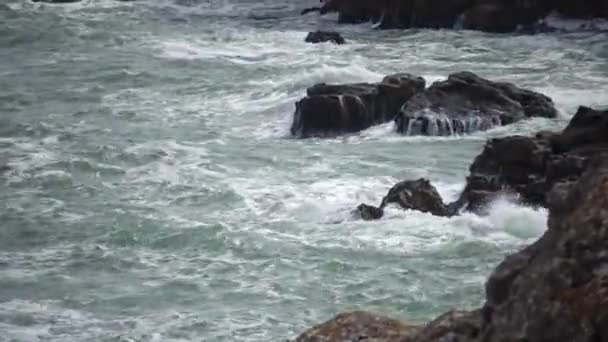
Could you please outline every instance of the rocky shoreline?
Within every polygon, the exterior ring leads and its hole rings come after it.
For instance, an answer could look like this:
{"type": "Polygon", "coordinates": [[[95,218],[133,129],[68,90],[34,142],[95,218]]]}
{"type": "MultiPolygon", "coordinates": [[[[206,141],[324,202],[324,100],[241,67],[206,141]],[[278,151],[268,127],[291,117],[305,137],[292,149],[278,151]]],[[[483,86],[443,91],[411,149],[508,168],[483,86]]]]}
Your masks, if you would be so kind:
{"type": "Polygon", "coordinates": [[[537,32],[550,29],[544,24],[544,19],[554,12],[567,18],[589,19],[594,18],[608,18],[608,2],[595,0],[531,0],[523,1],[501,0],[350,0],[322,0],[322,6],[303,10],[302,14],[318,11],[322,14],[334,12],[338,13],[338,23],[351,23],[374,22],[381,29],[410,28],[459,28],[502,33],[518,31],[537,32]]]}
{"type": "MultiPolygon", "coordinates": [[[[490,140],[471,166],[466,188],[457,204],[462,210],[479,210],[494,196],[507,192],[517,194],[522,202],[549,208],[548,229],[539,240],[515,254],[508,256],[491,274],[486,284],[486,301],[480,309],[471,311],[451,311],[426,324],[418,325],[399,321],[372,313],[356,312],[344,313],[301,334],[293,342],[327,342],[360,341],[391,342],[442,341],[582,341],[587,342],[608,341],[608,209],[608,112],[581,106],[566,128],[560,133],[540,132],[534,137],[514,136],[490,140]]],[[[428,180],[403,181],[391,189],[379,208],[363,205],[359,208],[359,212],[378,218],[384,206],[392,202],[407,209],[416,209],[447,216],[457,214],[453,204],[446,206],[428,180]]]]}

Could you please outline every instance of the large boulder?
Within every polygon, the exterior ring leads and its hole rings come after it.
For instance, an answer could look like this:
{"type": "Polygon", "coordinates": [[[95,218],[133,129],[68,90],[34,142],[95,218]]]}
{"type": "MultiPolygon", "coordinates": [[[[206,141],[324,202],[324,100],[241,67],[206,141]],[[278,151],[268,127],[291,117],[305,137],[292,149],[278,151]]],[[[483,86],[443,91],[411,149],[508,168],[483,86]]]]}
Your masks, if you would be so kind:
{"type": "Polygon", "coordinates": [[[481,309],[470,312],[450,312],[425,325],[417,327],[381,316],[359,313],[351,318],[342,315],[303,334],[295,341],[302,342],[380,341],[385,342],[431,342],[454,341],[462,342],[561,341],[584,342],[608,341],[608,209],[608,156],[600,154],[593,157],[582,176],[577,181],[558,183],[550,193],[548,229],[540,239],[522,250],[507,257],[491,274],[486,284],[486,300],[481,309]]]}
{"type": "Polygon", "coordinates": [[[447,80],[433,83],[430,87],[409,99],[404,105],[395,120],[398,132],[407,135],[449,135],[469,133],[509,124],[534,116],[551,118],[557,116],[557,112],[550,98],[539,93],[517,87],[511,83],[495,82],[480,77],[470,72],[460,72],[449,76],[447,80]]]}
{"type": "Polygon", "coordinates": [[[340,85],[318,84],[312,87],[308,88],[306,97],[297,102],[291,132],[295,136],[300,137],[323,136],[347,133],[357,132],[375,125],[391,121],[397,114],[402,104],[415,94],[423,90],[426,82],[423,78],[407,74],[395,74],[384,78],[381,83],[364,83],[340,85]]]}

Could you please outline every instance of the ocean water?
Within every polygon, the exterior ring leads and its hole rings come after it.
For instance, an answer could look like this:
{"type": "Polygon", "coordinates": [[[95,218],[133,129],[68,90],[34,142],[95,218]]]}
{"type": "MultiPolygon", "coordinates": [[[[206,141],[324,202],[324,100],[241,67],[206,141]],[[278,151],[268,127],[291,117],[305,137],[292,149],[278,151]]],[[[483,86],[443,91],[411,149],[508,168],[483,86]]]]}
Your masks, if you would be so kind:
{"type": "Polygon", "coordinates": [[[282,341],[341,311],[360,309],[375,311],[413,322],[424,321],[453,307],[472,308],[482,303],[485,278],[503,257],[536,239],[546,228],[546,210],[515,205],[508,197],[491,204],[488,216],[469,214],[449,219],[391,209],[381,221],[365,222],[351,218],[350,211],[363,201],[375,205],[396,181],[415,177],[429,177],[446,198],[455,198],[463,186],[468,166],[488,138],[562,128],[579,105],[607,106],[608,98],[608,32],[575,28],[567,32],[533,35],[501,35],[451,30],[376,31],[371,24],[338,27],[335,16],[299,15],[300,10],[318,1],[186,0],[152,0],[123,3],[107,0],[88,0],[68,5],[34,4],[24,0],[4,0],[0,8],[0,341],[282,341]],[[537,119],[463,137],[403,137],[389,124],[333,139],[294,139],[288,135],[295,102],[305,94],[305,89],[317,82],[377,81],[391,72],[411,72],[432,81],[466,69],[489,78],[510,81],[551,95],[561,112],[558,120],[537,119]],[[320,28],[340,30],[349,43],[343,46],[304,44],[306,32],[320,28]]]}

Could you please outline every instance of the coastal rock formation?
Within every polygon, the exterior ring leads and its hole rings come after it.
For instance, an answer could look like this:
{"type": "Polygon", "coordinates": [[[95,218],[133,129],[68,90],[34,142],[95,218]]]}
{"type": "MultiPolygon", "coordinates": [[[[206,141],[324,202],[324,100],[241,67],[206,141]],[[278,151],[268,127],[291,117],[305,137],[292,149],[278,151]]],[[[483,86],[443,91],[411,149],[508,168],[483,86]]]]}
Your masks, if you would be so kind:
{"type": "Polygon", "coordinates": [[[378,219],[382,217],[384,208],[388,205],[395,204],[406,210],[412,209],[430,213],[437,216],[451,216],[455,213],[450,206],[444,204],[442,199],[437,190],[427,179],[422,178],[414,181],[404,181],[399,183],[392,187],[382,201],[378,208],[366,204],[362,204],[356,209],[360,217],[366,220],[378,219]]]}
{"type": "Polygon", "coordinates": [[[501,342],[514,341],[564,341],[585,342],[608,341],[608,209],[608,156],[597,153],[588,164],[586,170],[578,180],[559,184],[550,192],[548,229],[538,241],[519,252],[507,257],[492,273],[486,284],[486,300],[481,310],[469,312],[451,312],[426,325],[422,325],[417,328],[384,317],[360,313],[352,319],[335,318],[302,334],[295,342],[335,342],[367,340],[388,342],[475,341],[501,342]]]}
{"type": "Polygon", "coordinates": [[[518,195],[521,201],[530,205],[547,206],[547,194],[557,183],[570,181],[578,179],[592,157],[599,153],[608,152],[608,111],[600,111],[585,107],[580,107],[566,128],[560,133],[540,133],[533,137],[515,136],[493,139],[486,144],[482,152],[471,165],[467,184],[460,200],[467,210],[477,211],[483,208],[485,204],[498,194],[508,192],[518,195]]]}
{"type": "Polygon", "coordinates": [[[470,72],[459,72],[449,76],[447,80],[436,82],[426,89],[424,78],[405,73],[388,76],[380,83],[365,83],[338,85],[318,84],[308,89],[306,97],[297,102],[291,133],[298,137],[323,136],[357,132],[375,125],[395,120],[397,131],[407,135],[447,135],[464,134],[509,124],[531,117],[555,117],[557,112],[551,99],[545,95],[517,87],[511,83],[495,82],[482,78],[470,72]]]}
{"type": "Polygon", "coordinates": [[[325,136],[335,134],[357,132],[377,124],[388,122],[396,116],[402,104],[415,94],[423,90],[426,82],[423,78],[407,74],[395,74],[384,78],[381,83],[364,83],[340,85],[318,84],[308,88],[306,97],[296,103],[296,109],[290,133],[298,137],[325,136]]]}
{"type": "Polygon", "coordinates": [[[309,32],[305,39],[305,42],[316,43],[328,42],[332,42],[336,44],[341,45],[346,43],[345,39],[337,32],[320,31],[309,32]]]}
{"type": "MultiPolygon", "coordinates": [[[[394,201],[404,208],[430,212],[439,216],[449,216],[457,214],[460,210],[479,212],[483,211],[487,204],[500,195],[507,194],[515,195],[524,204],[548,207],[550,191],[557,185],[577,180],[585,169],[593,156],[608,152],[608,111],[600,111],[585,107],[580,107],[567,126],[561,133],[541,132],[532,137],[524,136],[511,136],[489,140],[471,165],[465,188],[457,202],[445,205],[435,190],[436,196],[432,196],[436,210],[429,210],[429,202],[411,201],[404,205],[398,200],[394,201]]],[[[389,196],[403,185],[420,181],[399,182],[391,189],[379,209],[383,209],[387,202],[386,198],[401,198],[397,196],[389,196]]],[[[419,196],[425,193],[420,187],[410,187],[408,191],[419,196]]],[[[378,219],[382,214],[365,215],[359,210],[363,219],[378,219]]],[[[434,189],[429,182],[424,188],[434,189]]],[[[371,207],[366,205],[357,209],[371,207]]],[[[538,107],[534,105],[529,108],[538,107]]]]}
{"type": "Polygon", "coordinates": [[[529,117],[555,117],[557,112],[551,99],[539,93],[517,87],[509,83],[493,82],[482,78],[470,72],[460,72],[449,76],[447,80],[434,83],[423,92],[418,93],[406,102],[395,120],[398,132],[408,135],[450,135],[468,133],[480,130],[486,130],[496,126],[507,125],[529,117]]]}
{"type": "Polygon", "coordinates": [[[325,0],[323,6],[318,9],[320,13],[337,12],[339,23],[359,23],[372,21],[378,23],[380,28],[390,29],[395,28],[452,28],[456,27],[493,32],[511,32],[524,28],[534,28],[542,19],[555,12],[570,18],[592,18],[597,17],[608,18],[608,2],[598,0],[529,0],[523,1],[501,0],[385,0],[381,1],[373,0],[325,0]]]}

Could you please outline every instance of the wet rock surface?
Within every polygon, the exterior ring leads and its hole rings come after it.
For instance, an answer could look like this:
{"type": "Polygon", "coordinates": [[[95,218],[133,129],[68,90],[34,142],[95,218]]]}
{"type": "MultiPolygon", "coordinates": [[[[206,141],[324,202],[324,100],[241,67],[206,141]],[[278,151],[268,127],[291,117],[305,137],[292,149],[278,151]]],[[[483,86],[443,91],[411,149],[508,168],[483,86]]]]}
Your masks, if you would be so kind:
{"type": "Polygon", "coordinates": [[[308,88],[306,97],[296,103],[296,109],[291,129],[291,133],[297,137],[324,136],[346,133],[357,132],[375,125],[391,121],[397,114],[402,104],[416,93],[423,90],[426,82],[423,78],[408,74],[396,74],[385,77],[380,83],[364,83],[340,85],[318,84],[308,88]]]}
{"type": "Polygon", "coordinates": [[[461,72],[450,75],[447,80],[434,83],[423,92],[418,93],[406,102],[395,120],[398,132],[408,135],[437,135],[442,136],[469,133],[509,124],[531,117],[555,117],[557,112],[551,99],[539,93],[520,88],[510,83],[495,82],[482,78],[471,72],[461,72]]]}
{"type": "Polygon", "coordinates": [[[338,45],[346,44],[346,40],[338,32],[322,31],[309,32],[305,39],[305,42],[314,43],[331,42],[338,45]]]}
{"type": "MultiPolygon", "coordinates": [[[[608,155],[601,153],[593,153],[579,179],[557,183],[549,193],[547,204],[549,210],[548,229],[539,240],[520,251],[507,257],[491,274],[486,284],[486,299],[481,309],[469,312],[455,311],[448,312],[430,323],[416,327],[371,314],[359,313],[351,319],[345,319],[343,314],[306,332],[295,340],[300,342],[311,341],[341,342],[346,341],[392,341],[409,342],[426,341],[495,342],[520,341],[560,341],[591,342],[608,341],[608,248],[608,155]]],[[[597,115],[604,119],[604,114],[582,108],[565,131],[586,127],[580,124],[597,115]]]]}
{"type": "Polygon", "coordinates": [[[523,30],[533,33],[539,22],[550,14],[556,12],[568,18],[608,18],[608,3],[604,1],[592,0],[560,0],[556,1],[544,0],[513,1],[505,0],[385,0],[381,1],[369,0],[326,0],[323,5],[318,9],[321,14],[337,11],[339,23],[361,23],[371,21],[377,23],[380,28],[388,29],[399,28],[462,28],[501,33],[523,30]]]}

